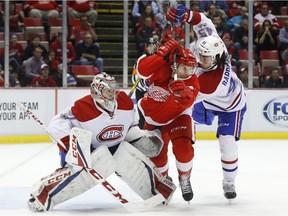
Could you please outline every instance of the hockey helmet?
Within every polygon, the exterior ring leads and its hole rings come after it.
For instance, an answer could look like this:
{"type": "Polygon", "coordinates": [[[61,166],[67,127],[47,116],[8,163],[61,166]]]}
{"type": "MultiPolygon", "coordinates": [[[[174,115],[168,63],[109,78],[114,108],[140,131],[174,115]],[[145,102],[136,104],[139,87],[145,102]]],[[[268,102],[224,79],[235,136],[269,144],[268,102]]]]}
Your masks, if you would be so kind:
{"type": "Polygon", "coordinates": [[[211,35],[200,39],[198,42],[196,50],[200,57],[200,55],[209,57],[210,55],[211,57],[211,65],[215,64],[217,61],[218,58],[219,60],[225,51],[225,45],[221,38],[218,38],[220,37],[213,35],[211,35]]]}
{"type": "Polygon", "coordinates": [[[189,49],[184,49],[179,52],[177,56],[176,61],[178,64],[182,64],[188,67],[196,67],[197,65],[197,61],[195,57],[189,49]]]}

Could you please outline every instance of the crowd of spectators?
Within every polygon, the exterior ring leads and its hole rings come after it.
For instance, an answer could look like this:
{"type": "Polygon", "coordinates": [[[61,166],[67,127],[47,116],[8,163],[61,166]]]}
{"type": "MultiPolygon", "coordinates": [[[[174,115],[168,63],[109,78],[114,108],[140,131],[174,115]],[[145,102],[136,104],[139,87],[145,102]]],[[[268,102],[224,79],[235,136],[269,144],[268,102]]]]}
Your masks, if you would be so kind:
{"type": "MultiPolygon", "coordinates": [[[[49,0],[49,1],[34,1],[9,1],[9,60],[9,84],[11,87],[18,86],[24,87],[28,86],[35,87],[62,87],[62,74],[63,70],[62,47],[63,32],[60,26],[57,32],[52,32],[49,20],[56,19],[62,20],[62,1],[49,0]],[[40,18],[43,24],[43,32],[37,31],[27,34],[24,22],[26,18],[38,19],[40,18]]],[[[100,47],[97,41],[96,26],[95,26],[98,14],[97,11],[98,6],[97,1],[93,0],[82,1],[74,0],[69,0],[67,3],[67,19],[80,20],[71,26],[68,22],[67,49],[67,86],[81,86],[81,82],[77,83],[72,70],[72,65],[90,65],[95,68],[94,72],[99,72],[103,70],[103,60],[100,55],[100,47]]],[[[3,1],[0,5],[0,32],[1,36],[0,55],[0,86],[4,86],[4,33],[5,29],[4,24],[4,19],[5,9],[3,1]]]]}
{"type": "MultiPolygon", "coordinates": [[[[49,18],[62,18],[62,1],[51,1],[10,1],[10,27],[9,66],[11,70],[10,85],[30,86],[31,74],[40,78],[42,59],[48,66],[50,77],[58,77],[58,67],[62,62],[62,32],[50,33],[48,22],[49,18]],[[25,33],[23,22],[24,17],[38,18],[42,19],[45,30],[44,39],[42,34],[29,34],[27,38],[19,38],[21,33],[25,33]],[[32,69],[29,65],[32,60],[37,61],[40,54],[41,63],[35,64],[32,69]],[[18,41],[28,41],[26,48],[18,41]],[[48,46],[43,45],[43,40],[48,40],[48,46]]],[[[279,53],[278,64],[273,66],[279,69],[279,76],[282,82],[282,87],[288,87],[287,69],[288,61],[288,18],[277,19],[281,13],[281,7],[287,7],[288,3],[284,1],[264,1],[254,0],[253,5],[253,49],[255,54],[254,65],[259,67],[259,76],[262,80],[255,83],[255,87],[267,87],[266,81],[272,72],[271,66],[267,72],[261,66],[261,50],[275,50],[279,53]]],[[[240,76],[241,68],[247,68],[247,62],[242,61],[239,50],[248,50],[248,41],[249,35],[248,26],[248,1],[216,0],[198,1],[194,0],[190,2],[190,8],[202,12],[213,21],[219,35],[223,40],[226,46],[236,73],[240,76]]],[[[71,70],[71,65],[91,65],[98,71],[103,71],[104,62],[100,54],[100,46],[97,42],[97,36],[95,25],[98,16],[97,9],[98,5],[96,1],[89,0],[83,1],[72,0],[67,2],[67,13],[68,19],[79,18],[79,25],[68,26],[67,45],[67,53],[68,73],[73,79],[73,74],[71,70]]],[[[132,28],[135,35],[137,52],[135,58],[139,57],[144,51],[146,41],[150,38],[160,38],[162,32],[167,24],[165,16],[171,2],[167,0],[134,0],[131,15],[132,28]]],[[[184,45],[186,40],[183,26],[177,24],[174,28],[175,32],[175,39],[184,45]]],[[[3,75],[4,63],[4,48],[0,44],[0,70],[3,75]]],[[[3,3],[0,12],[0,32],[4,32],[4,10],[3,3]]],[[[162,41],[162,43],[172,38],[172,32],[169,28],[162,41]]],[[[196,43],[197,39],[190,37],[191,43],[196,43]]]]}
{"type": "MultiPolygon", "coordinates": [[[[284,1],[253,1],[253,49],[255,54],[254,65],[259,68],[259,75],[254,75],[253,87],[265,87],[269,88],[288,87],[288,78],[286,66],[288,63],[288,10],[286,19],[277,20],[277,16],[281,14],[281,7],[288,7],[288,3],[284,1]],[[261,62],[261,50],[277,50],[279,53],[278,63],[272,70],[270,66],[268,71],[262,71],[261,62]],[[278,68],[278,75],[282,84],[280,85],[268,85],[267,82],[271,79],[274,68],[278,68]]],[[[245,77],[244,73],[248,71],[248,61],[241,61],[241,57],[238,52],[240,50],[248,50],[248,40],[249,36],[248,27],[248,1],[216,0],[195,1],[190,1],[190,7],[194,10],[202,12],[209,17],[215,26],[219,36],[222,38],[227,48],[233,67],[240,78],[245,77]]],[[[165,14],[170,3],[168,0],[157,0],[153,1],[145,0],[135,0],[132,11],[132,21],[136,38],[136,43],[137,53],[136,58],[143,53],[145,41],[149,38],[161,34],[167,23],[165,19],[165,14]]],[[[175,39],[184,45],[185,37],[184,26],[175,26],[175,39]]],[[[190,33],[190,47],[192,50],[197,40],[194,36],[193,32],[190,33]]],[[[172,38],[172,34],[169,28],[162,41],[164,42],[172,38]]],[[[242,80],[247,84],[247,80],[242,80]]],[[[184,0],[182,3],[185,4],[184,0]]]]}

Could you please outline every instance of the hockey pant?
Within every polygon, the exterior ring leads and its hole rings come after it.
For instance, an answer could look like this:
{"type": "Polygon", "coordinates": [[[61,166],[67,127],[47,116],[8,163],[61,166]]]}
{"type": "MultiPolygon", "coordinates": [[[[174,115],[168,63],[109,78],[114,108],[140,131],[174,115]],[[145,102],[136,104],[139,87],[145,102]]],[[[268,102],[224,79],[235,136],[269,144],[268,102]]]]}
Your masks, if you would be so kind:
{"type": "MultiPolygon", "coordinates": [[[[162,138],[164,142],[164,145],[160,154],[156,157],[150,158],[152,162],[156,165],[159,170],[164,176],[168,174],[169,165],[168,160],[168,147],[170,140],[172,143],[172,151],[175,156],[176,160],[176,165],[178,172],[179,176],[183,177],[185,176],[190,177],[190,175],[192,170],[194,154],[194,149],[192,144],[195,140],[194,133],[194,123],[192,118],[188,115],[182,115],[177,117],[174,121],[167,125],[161,127],[161,132],[162,138]]],[[[150,125],[146,123],[145,126],[147,130],[152,130],[155,126],[150,125]]]]}

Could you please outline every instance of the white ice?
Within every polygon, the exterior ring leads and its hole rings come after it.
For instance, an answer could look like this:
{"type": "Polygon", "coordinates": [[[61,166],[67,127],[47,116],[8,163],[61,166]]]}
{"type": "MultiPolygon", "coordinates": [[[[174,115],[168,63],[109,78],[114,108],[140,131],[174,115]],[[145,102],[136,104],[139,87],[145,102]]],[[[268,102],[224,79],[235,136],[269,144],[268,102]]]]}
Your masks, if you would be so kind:
{"type": "MultiPolygon", "coordinates": [[[[219,148],[216,140],[212,141],[199,140],[194,146],[195,150],[194,166],[191,179],[194,192],[194,197],[189,206],[182,198],[179,187],[176,191],[169,206],[160,205],[144,212],[134,213],[141,216],[160,215],[189,215],[193,216],[212,215],[288,215],[288,140],[242,140],[238,142],[239,154],[239,170],[236,183],[237,197],[231,204],[224,198],[221,184],[222,176],[219,148]]],[[[29,211],[26,205],[31,185],[37,180],[51,173],[59,166],[58,149],[54,144],[6,144],[0,145],[0,215],[18,215],[24,216],[37,214],[29,211]]],[[[109,194],[99,186],[98,186],[81,195],[56,206],[53,211],[37,215],[93,215],[131,215],[109,194]]],[[[132,202],[140,201],[139,197],[132,192],[125,184],[115,176],[111,176],[107,180],[128,199],[132,202]]],[[[178,185],[177,176],[174,157],[170,151],[169,155],[170,165],[170,170],[169,174],[178,185]]]]}

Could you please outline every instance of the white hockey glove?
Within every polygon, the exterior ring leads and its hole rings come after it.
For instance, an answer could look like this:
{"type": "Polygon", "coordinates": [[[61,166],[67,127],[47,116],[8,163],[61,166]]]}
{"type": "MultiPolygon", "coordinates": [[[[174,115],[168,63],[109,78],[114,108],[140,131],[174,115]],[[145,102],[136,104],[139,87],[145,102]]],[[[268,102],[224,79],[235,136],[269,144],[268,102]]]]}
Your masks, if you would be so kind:
{"type": "Polygon", "coordinates": [[[155,157],[159,154],[162,149],[164,143],[161,137],[160,131],[159,130],[149,131],[145,130],[141,130],[138,126],[134,126],[129,129],[129,130],[125,138],[125,141],[129,142],[130,144],[136,148],[146,156],[149,157],[155,157]]]}

